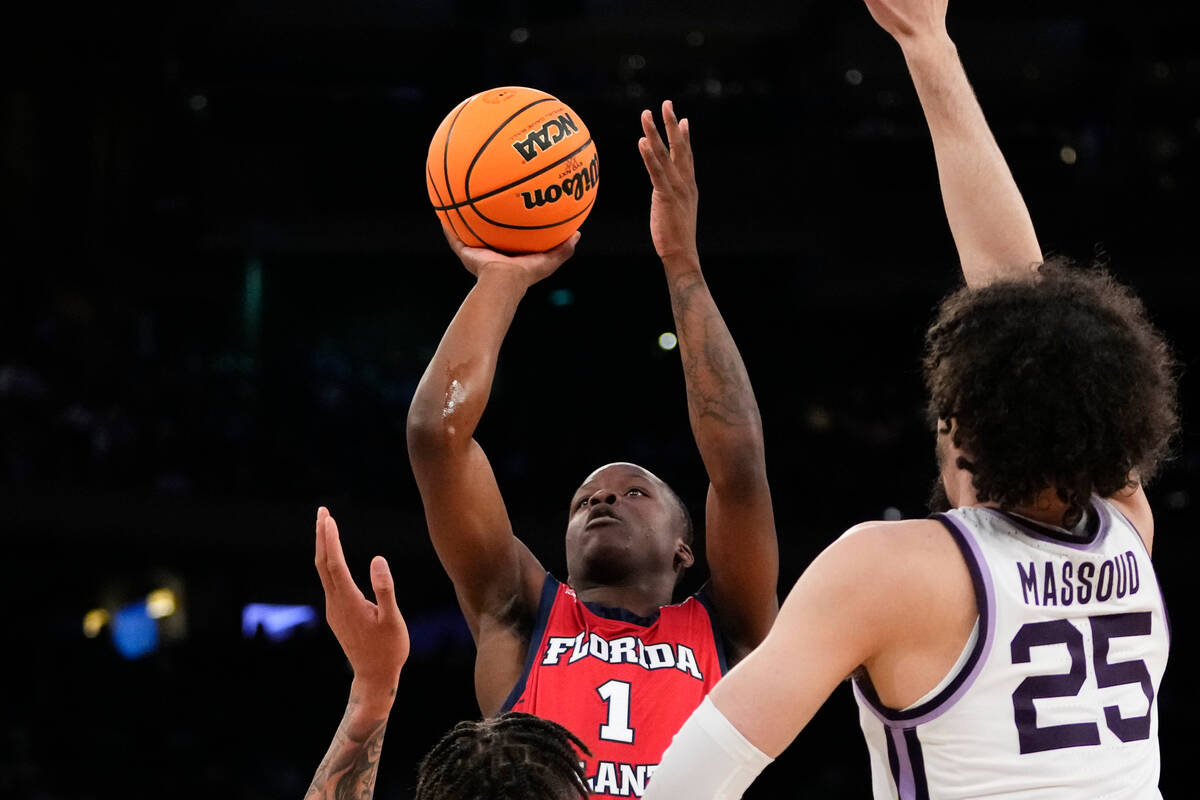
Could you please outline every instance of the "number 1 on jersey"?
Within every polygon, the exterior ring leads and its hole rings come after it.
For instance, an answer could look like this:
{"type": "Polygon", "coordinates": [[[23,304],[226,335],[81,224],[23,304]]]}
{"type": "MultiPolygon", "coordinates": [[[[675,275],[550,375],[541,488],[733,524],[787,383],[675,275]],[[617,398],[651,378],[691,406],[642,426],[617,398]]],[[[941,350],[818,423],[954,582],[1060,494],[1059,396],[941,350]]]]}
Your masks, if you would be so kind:
{"type": "Polygon", "coordinates": [[[598,687],[596,691],[608,706],[607,723],[600,725],[599,738],[603,740],[632,744],[634,740],[635,730],[629,727],[631,684],[626,681],[610,680],[598,687]]]}

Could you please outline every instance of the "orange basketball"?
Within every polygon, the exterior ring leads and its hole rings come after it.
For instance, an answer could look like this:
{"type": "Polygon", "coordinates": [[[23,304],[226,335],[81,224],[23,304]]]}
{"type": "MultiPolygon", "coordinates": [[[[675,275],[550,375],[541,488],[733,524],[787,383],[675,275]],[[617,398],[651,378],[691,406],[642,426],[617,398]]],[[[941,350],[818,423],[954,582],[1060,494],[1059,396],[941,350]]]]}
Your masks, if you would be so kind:
{"type": "Polygon", "coordinates": [[[460,103],[440,124],[429,147],[426,174],[429,197],[439,218],[450,226],[465,243],[511,253],[546,251],[565,241],[581,225],[594,204],[598,183],[598,164],[595,143],[579,116],[560,100],[540,90],[521,87],[500,87],[476,94],[460,103]]]}

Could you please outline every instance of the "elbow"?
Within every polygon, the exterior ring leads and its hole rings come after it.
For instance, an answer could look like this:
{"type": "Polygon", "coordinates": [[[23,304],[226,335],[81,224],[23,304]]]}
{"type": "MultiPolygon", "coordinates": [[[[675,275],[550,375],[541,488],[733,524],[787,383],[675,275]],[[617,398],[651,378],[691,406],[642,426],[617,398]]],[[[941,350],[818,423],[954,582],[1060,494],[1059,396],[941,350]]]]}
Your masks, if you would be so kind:
{"type": "Polygon", "coordinates": [[[426,460],[453,449],[458,435],[454,425],[447,420],[435,409],[431,411],[414,404],[409,411],[406,424],[406,439],[410,460],[426,460]]]}

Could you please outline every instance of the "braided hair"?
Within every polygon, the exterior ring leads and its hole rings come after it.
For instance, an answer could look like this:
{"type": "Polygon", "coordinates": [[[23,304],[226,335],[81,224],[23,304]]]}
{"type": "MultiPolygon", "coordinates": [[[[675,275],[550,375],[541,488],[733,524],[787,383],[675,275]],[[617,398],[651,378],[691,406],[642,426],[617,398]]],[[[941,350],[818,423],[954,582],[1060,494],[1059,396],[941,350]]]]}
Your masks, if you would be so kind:
{"type": "Polygon", "coordinates": [[[571,800],[589,797],[585,774],[576,749],[590,756],[588,748],[571,732],[557,723],[521,712],[506,712],[488,720],[459,722],[428,752],[419,765],[416,800],[571,800]]]}

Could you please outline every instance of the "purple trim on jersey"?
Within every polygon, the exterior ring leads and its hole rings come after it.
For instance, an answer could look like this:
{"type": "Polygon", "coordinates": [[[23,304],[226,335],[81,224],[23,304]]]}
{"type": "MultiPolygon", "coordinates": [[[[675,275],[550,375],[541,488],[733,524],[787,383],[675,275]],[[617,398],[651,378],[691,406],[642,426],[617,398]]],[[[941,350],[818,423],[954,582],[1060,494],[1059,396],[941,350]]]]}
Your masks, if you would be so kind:
{"type": "Polygon", "coordinates": [[[718,622],[711,598],[707,592],[708,581],[693,595],[707,613],[710,623],[710,627],[713,633],[715,647],[717,652],[720,672],[723,677],[728,671],[728,667],[723,630],[718,622]]]}
{"type": "Polygon", "coordinates": [[[895,763],[892,764],[893,774],[899,800],[929,800],[929,794],[920,742],[914,726],[905,728],[891,728],[886,731],[888,739],[889,762],[895,755],[895,763]]]}
{"type": "Polygon", "coordinates": [[[895,743],[892,736],[892,730],[885,727],[884,733],[887,750],[888,761],[894,784],[899,792],[900,780],[900,762],[895,743]]]}
{"type": "Polygon", "coordinates": [[[555,602],[559,582],[547,571],[540,598],[534,628],[532,633],[525,663],[521,675],[498,713],[509,712],[524,692],[528,677],[539,655],[549,617],[555,602]]]}
{"type": "Polygon", "coordinates": [[[1161,585],[1158,580],[1151,553],[1137,528],[1121,510],[1114,504],[1106,500],[1101,500],[1105,507],[1122,518],[1134,534],[1134,538],[1141,544],[1142,550],[1148,558],[1154,578],[1154,582],[1160,598],[1160,605],[1167,630],[1168,646],[1171,639],[1171,623],[1161,585]]]}
{"type": "Polygon", "coordinates": [[[976,507],[999,516],[1016,527],[1023,533],[1038,540],[1051,542],[1073,549],[1087,551],[1094,550],[1102,544],[1111,525],[1112,516],[1110,511],[1092,497],[1089,503],[1099,520],[1098,527],[1094,534],[1086,539],[1072,536],[1060,529],[1042,525],[1022,517],[993,508],[982,506],[976,507]]]}
{"type": "Polygon", "coordinates": [[[941,522],[948,530],[961,551],[972,580],[979,618],[976,642],[961,669],[940,692],[928,701],[911,709],[900,711],[889,708],[882,703],[868,679],[855,678],[852,682],[856,694],[887,728],[896,729],[924,724],[940,716],[958,701],[974,682],[982,670],[993,643],[995,623],[995,594],[990,571],[973,535],[953,517],[943,514],[935,514],[931,518],[941,522]]]}
{"type": "Polygon", "coordinates": [[[929,792],[921,744],[917,734],[917,729],[913,727],[904,729],[904,737],[913,777],[915,800],[929,800],[929,792]]]}

